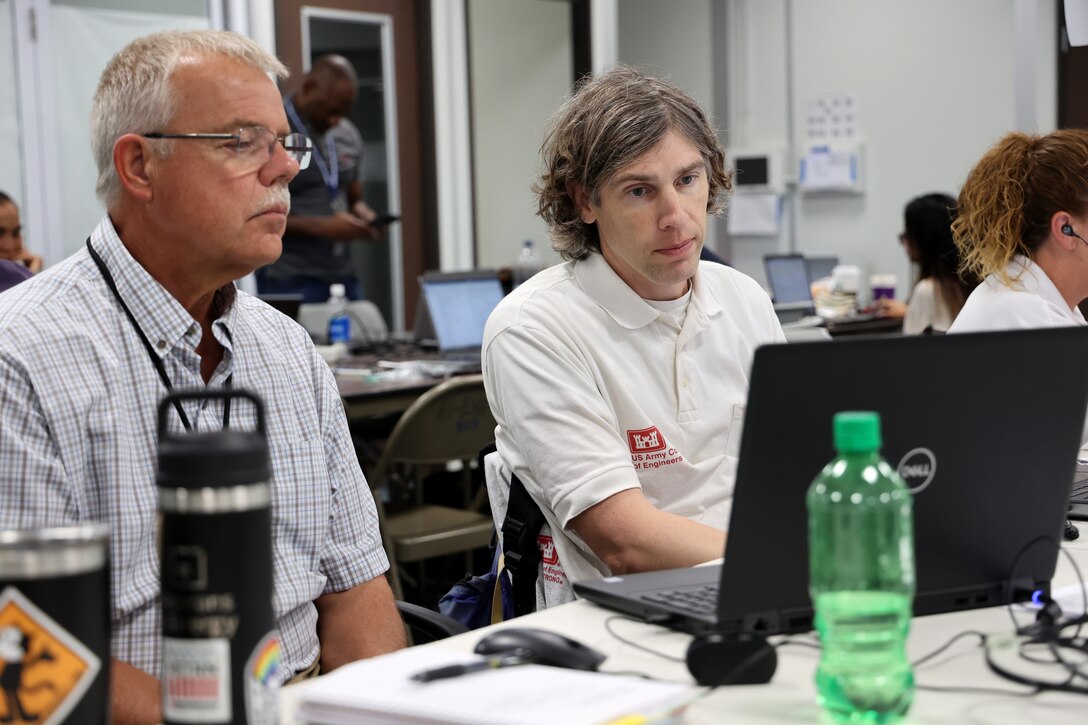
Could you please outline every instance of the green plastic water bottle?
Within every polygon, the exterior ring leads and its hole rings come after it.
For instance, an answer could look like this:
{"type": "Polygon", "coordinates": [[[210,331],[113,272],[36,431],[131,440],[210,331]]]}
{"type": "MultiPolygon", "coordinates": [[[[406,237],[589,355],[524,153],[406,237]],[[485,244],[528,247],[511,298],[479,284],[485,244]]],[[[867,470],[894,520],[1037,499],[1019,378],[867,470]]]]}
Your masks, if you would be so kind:
{"type": "Polygon", "coordinates": [[[915,588],[911,494],[896,471],[881,456],[880,416],[873,412],[844,412],[834,415],[834,442],[838,455],[816,476],[807,493],[810,558],[810,592],[823,653],[815,676],[819,702],[837,722],[891,723],[906,714],[913,700],[914,678],[905,650],[915,588]]]}

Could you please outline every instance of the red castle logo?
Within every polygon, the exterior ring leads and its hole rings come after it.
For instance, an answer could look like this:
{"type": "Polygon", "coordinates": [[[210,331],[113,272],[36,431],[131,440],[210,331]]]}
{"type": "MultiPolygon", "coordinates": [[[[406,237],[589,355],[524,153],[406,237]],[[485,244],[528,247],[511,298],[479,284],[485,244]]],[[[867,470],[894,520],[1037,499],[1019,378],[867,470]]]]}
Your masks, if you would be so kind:
{"type": "Polygon", "coordinates": [[[537,543],[541,556],[542,563],[549,565],[557,565],[559,560],[552,537],[544,535],[538,535],[537,539],[537,543]]]}
{"type": "Polygon", "coordinates": [[[639,430],[629,430],[627,433],[629,442],[629,446],[632,453],[638,453],[661,450],[665,448],[666,444],[663,436],[656,426],[651,427],[639,430]]]}

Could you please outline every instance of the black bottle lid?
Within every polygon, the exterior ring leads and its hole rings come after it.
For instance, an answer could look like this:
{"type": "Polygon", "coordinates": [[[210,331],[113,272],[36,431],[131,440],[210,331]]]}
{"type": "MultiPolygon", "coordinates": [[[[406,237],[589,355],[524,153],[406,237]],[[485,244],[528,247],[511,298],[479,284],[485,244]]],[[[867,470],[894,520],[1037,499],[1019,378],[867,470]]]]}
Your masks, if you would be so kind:
{"type": "Polygon", "coordinates": [[[158,424],[159,436],[157,485],[164,488],[213,488],[255,484],[269,481],[271,475],[268,445],[266,440],[263,403],[256,394],[245,390],[232,388],[225,390],[211,390],[203,389],[172,392],[163,399],[159,407],[158,424]],[[229,399],[243,398],[253,402],[257,412],[257,429],[253,431],[231,430],[175,434],[166,431],[166,417],[175,400],[210,399],[229,399]]]}

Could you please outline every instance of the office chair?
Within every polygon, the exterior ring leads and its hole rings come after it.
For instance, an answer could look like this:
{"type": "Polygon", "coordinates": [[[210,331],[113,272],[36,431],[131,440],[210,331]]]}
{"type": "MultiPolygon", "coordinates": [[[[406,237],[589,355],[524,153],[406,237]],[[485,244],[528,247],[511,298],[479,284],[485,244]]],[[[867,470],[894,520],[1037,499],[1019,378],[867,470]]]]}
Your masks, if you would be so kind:
{"type": "MultiPolygon", "coordinates": [[[[347,314],[351,318],[352,342],[371,343],[384,343],[388,338],[389,332],[387,324],[380,310],[375,303],[368,300],[350,301],[347,306],[347,314]]],[[[316,341],[322,342],[327,340],[329,320],[332,314],[332,308],[329,303],[304,303],[299,306],[298,321],[316,341]]]]}
{"type": "MultiPolygon", "coordinates": [[[[412,404],[395,425],[369,480],[377,508],[383,543],[390,560],[390,582],[397,599],[403,599],[402,565],[419,561],[422,580],[423,561],[437,556],[455,553],[465,553],[467,570],[472,568],[471,552],[489,546],[492,530],[491,517],[482,510],[486,499],[486,490],[471,491],[471,463],[479,449],[493,439],[496,424],[487,402],[481,375],[454,377],[431,389],[412,404]],[[446,463],[461,461],[461,503],[458,507],[423,503],[423,485],[427,469],[446,470],[446,463]]],[[[430,483],[452,480],[450,476],[439,475],[428,478],[430,483]]]]}
{"type": "Polygon", "coordinates": [[[409,637],[409,645],[419,645],[443,639],[470,631],[467,627],[455,620],[440,613],[415,604],[397,600],[395,604],[405,624],[409,637]]]}

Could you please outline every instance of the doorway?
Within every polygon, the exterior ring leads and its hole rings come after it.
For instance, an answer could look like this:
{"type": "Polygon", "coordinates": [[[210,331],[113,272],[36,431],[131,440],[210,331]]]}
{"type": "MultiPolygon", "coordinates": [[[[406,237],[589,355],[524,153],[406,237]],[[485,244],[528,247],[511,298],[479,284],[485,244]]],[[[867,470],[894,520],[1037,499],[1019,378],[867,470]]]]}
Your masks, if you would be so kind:
{"type": "Polygon", "coordinates": [[[390,225],[383,241],[352,244],[352,263],[367,298],[378,305],[392,330],[403,331],[414,310],[419,289],[416,280],[423,271],[423,179],[419,107],[417,8],[415,3],[390,0],[323,1],[286,0],[276,3],[277,52],[293,74],[283,91],[295,90],[315,58],[328,53],[338,53],[353,63],[358,76],[358,98],[349,116],[363,136],[363,198],[374,211],[399,214],[402,221],[390,225]]]}

